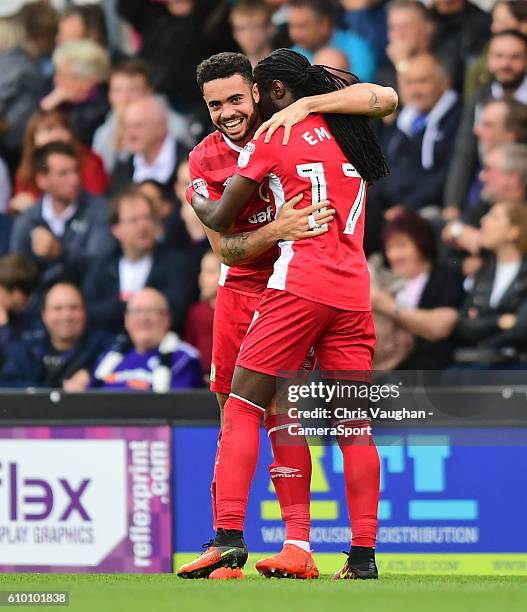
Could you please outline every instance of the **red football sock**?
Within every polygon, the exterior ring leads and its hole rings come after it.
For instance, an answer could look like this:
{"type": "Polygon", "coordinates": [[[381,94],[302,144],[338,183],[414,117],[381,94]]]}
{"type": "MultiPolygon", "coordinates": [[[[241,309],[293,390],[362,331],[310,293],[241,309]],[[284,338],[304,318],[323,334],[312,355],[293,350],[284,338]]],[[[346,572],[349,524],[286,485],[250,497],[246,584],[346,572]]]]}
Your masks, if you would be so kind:
{"type": "Polygon", "coordinates": [[[216,466],[216,495],[217,529],[238,530],[243,531],[246,508],[251,482],[257,465],[259,446],[260,425],[264,411],[255,405],[239,397],[231,395],[224,406],[224,417],[219,452],[219,460],[216,466]]]}
{"type": "Polygon", "coordinates": [[[216,530],[217,528],[217,520],[216,497],[216,467],[218,463],[219,457],[219,450],[222,433],[221,428],[218,435],[217,449],[216,450],[213,469],[213,477],[211,483],[211,498],[213,518],[213,529],[216,530]]]}
{"type": "MultiPolygon", "coordinates": [[[[363,435],[349,436],[336,436],[343,455],[344,475],[348,508],[352,535],[352,546],[375,547],[378,518],[378,507],[380,488],[380,465],[378,453],[373,438],[366,430],[363,435]]],[[[372,425],[369,421],[350,421],[345,423],[339,422],[347,427],[359,427],[366,428],[372,425]]]]}
{"type": "Polygon", "coordinates": [[[268,415],[265,420],[264,425],[268,433],[272,446],[274,458],[273,464],[269,466],[270,475],[277,495],[286,529],[286,540],[299,540],[309,542],[310,536],[310,492],[311,470],[311,457],[308,444],[303,436],[296,436],[289,433],[288,426],[294,422],[288,415],[268,415]]]}

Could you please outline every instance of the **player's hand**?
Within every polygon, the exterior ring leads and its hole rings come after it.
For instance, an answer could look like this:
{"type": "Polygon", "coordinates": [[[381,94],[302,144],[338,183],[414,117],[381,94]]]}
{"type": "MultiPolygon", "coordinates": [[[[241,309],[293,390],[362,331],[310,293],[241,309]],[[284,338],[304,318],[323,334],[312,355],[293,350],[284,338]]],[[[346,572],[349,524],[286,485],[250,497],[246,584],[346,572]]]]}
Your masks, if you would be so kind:
{"type": "Polygon", "coordinates": [[[254,140],[257,140],[259,136],[266,132],[265,141],[267,144],[276,130],[283,126],[285,127],[282,143],[284,145],[288,144],[292,127],[305,119],[310,114],[305,100],[300,99],[273,115],[270,119],[263,123],[255,133],[254,140]]]}
{"type": "Polygon", "coordinates": [[[328,232],[327,224],[331,222],[334,218],[335,210],[328,208],[330,201],[322,201],[301,209],[294,208],[303,198],[303,194],[299,194],[284,204],[279,213],[276,220],[273,222],[279,240],[291,241],[314,237],[328,232]],[[318,227],[311,228],[310,223],[310,216],[312,225],[314,221],[318,227]]]}

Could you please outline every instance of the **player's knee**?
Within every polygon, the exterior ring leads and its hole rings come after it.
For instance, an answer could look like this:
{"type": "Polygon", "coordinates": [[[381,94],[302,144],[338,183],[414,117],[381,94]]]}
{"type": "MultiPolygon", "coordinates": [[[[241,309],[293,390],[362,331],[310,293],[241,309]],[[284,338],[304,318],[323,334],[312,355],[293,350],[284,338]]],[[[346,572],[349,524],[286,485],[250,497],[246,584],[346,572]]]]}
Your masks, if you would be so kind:
{"type": "Polygon", "coordinates": [[[235,370],[232,382],[232,393],[265,409],[269,406],[275,394],[276,386],[276,380],[274,377],[237,366],[235,370]]]}

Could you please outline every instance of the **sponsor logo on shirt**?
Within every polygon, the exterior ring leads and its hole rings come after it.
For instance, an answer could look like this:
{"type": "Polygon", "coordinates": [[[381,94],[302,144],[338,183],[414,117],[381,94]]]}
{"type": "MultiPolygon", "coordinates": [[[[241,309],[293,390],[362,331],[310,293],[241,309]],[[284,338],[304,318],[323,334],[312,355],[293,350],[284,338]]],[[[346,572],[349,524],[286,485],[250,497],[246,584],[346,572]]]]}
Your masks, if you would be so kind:
{"type": "Polygon", "coordinates": [[[256,224],[268,222],[272,222],[272,214],[273,210],[271,204],[267,208],[248,217],[248,222],[252,224],[256,224]]]}

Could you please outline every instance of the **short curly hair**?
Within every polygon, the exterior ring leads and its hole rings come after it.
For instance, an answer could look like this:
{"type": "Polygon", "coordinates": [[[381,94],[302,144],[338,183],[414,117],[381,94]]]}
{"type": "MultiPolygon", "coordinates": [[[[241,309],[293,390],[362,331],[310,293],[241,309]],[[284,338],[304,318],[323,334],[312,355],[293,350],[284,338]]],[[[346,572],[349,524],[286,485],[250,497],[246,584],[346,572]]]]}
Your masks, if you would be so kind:
{"type": "Polygon", "coordinates": [[[203,94],[204,84],[213,80],[220,79],[224,79],[239,74],[252,86],[253,82],[253,75],[251,63],[247,57],[239,53],[227,52],[223,52],[212,56],[198,64],[196,75],[198,85],[203,94]]]}

